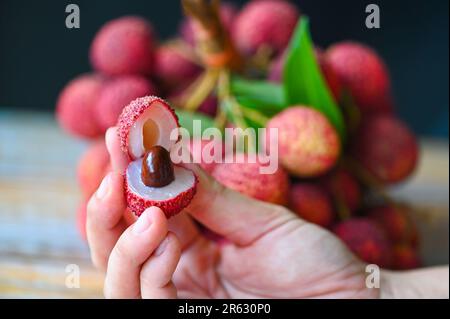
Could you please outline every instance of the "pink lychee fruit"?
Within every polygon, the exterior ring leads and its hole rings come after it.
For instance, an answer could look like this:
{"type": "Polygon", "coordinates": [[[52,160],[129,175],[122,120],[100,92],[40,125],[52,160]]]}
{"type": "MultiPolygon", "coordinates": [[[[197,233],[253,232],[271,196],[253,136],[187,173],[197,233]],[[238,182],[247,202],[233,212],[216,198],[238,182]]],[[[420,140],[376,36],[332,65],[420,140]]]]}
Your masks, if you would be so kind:
{"type": "Polygon", "coordinates": [[[211,175],[223,185],[227,187],[250,197],[263,201],[276,204],[283,205],[287,204],[287,199],[289,184],[288,176],[282,167],[278,167],[274,173],[270,174],[263,174],[261,168],[267,166],[260,161],[242,153],[235,154],[227,154],[224,163],[216,165],[211,175]]]}
{"type": "Polygon", "coordinates": [[[393,250],[392,265],[392,269],[399,270],[408,270],[418,268],[422,266],[422,262],[420,257],[416,249],[408,245],[404,244],[398,244],[393,246],[393,250]]]}
{"type": "Polygon", "coordinates": [[[84,197],[89,198],[96,190],[100,184],[104,176],[106,175],[110,159],[104,140],[99,140],[90,145],[89,147],[81,157],[77,166],[77,179],[84,197]]]}
{"type": "Polygon", "coordinates": [[[362,194],[361,187],[357,180],[347,170],[342,168],[338,168],[322,179],[321,184],[327,189],[329,194],[333,197],[335,201],[343,205],[348,209],[350,213],[354,213],[360,206],[362,198],[362,194]]]}
{"type": "Polygon", "coordinates": [[[390,243],[382,229],[375,223],[372,220],[364,218],[353,218],[340,223],[334,227],[334,232],[348,247],[352,251],[362,260],[368,263],[375,264],[381,267],[388,267],[391,265],[392,255],[392,248],[390,243]]]}
{"type": "Polygon", "coordinates": [[[56,111],[56,117],[61,127],[66,131],[74,136],[88,139],[92,139],[100,136],[103,132],[97,122],[95,115],[95,108],[104,81],[101,76],[90,74],[80,76],[69,82],[60,94],[57,102],[56,111]]]}
{"type": "Polygon", "coordinates": [[[252,54],[256,52],[261,48],[266,47],[271,50],[275,55],[281,53],[288,45],[292,34],[297,24],[299,17],[299,12],[296,6],[286,1],[267,0],[251,1],[244,6],[237,17],[233,26],[233,38],[238,48],[245,54],[252,54]]]}
{"type": "Polygon", "coordinates": [[[419,154],[418,144],[415,137],[408,127],[399,120],[389,115],[378,115],[366,118],[361,124],[353,142],[351,153],[373,176],[381,182],[389,184],[399,182],[404,180],[412,174],[417,165],[419,154]]]}
{"type": "Polygon", "coordinates": [[[179,126],[178,119],[174,111],[167,102],[160,98],[152,96],[147,96],[135,100],[125,107],[118,121],[119,133],[122,149],[129,157],[131,161],[125,172],[125,193],[129,209],[139,217],[145,210],[153,205],[162,209],[168,218],[178,213],[189,204],[196,192],[197,178],[192,171],[178,165],[164,161],[164,165],[173,165],[173,178],[168,184],[160,186],[149,186],[144,180],[143,165],[149,151],[156,146],[170,152],[179,138],[179,126]]]}
{"type": "Polygon", "coordinates": [[[342,86],[350,92],[357,106],[364,112],[390,112],[391,110],[386,108],[393,107],[386,102],[390,94],[390,80],[387,68],[381,58],[370,48],[364,45],[353,42],[344,42],[333,45],[326,52],[325,58],[327,62],[335,72],[342,86]]]}
{"type": "Polygon", "coordinates": [[[275,138],[271,136],[271,129],[278,129],[278,143],[279,155],[282,165],[292,174],[299,177],[315,177],[325,173],[334,166],[340,154],[341,146],[339,136],[334,128],[323,114],[316,110],[303,106],[293,106],[283,111],[275,116],[268,122],[267,127],[266,144],[269,146],[272,142],[276,142],[275,138]]]}
{"type": "Polygon", "coordinates": [[[292,186],[289,191],[289,207],[298,215],[305,220],[324,227],[330,227],[335,219],[335,213],[334,213],[331,200],[327,192],[322,188],[316,184],[303,182],[304,183],[299,183],[292,186]]]}
{"type": "Polygon", "coordinates": [[[139,74],[148,75],[152,72],[153,66],[153,56],[155,37],[151,24],[143,18],[135,16],[126,16],[107,22],[96,35],[91,45],[90,54],[91,63],[95,69],[105,74],[110,75],[139,74]]]}
{"type": "Polygon", "coordinates": [[[116,124],[119,116],[126,105],[127,105],[133,100],[139,97],[156,94],[156,87],[148,80],[145,77],[137,75],[127,75],[114,78],[105,83],[101,92],[95,109],[96,111],[96,117],[99,124],[102,128],[104,130],[116,124]]]}

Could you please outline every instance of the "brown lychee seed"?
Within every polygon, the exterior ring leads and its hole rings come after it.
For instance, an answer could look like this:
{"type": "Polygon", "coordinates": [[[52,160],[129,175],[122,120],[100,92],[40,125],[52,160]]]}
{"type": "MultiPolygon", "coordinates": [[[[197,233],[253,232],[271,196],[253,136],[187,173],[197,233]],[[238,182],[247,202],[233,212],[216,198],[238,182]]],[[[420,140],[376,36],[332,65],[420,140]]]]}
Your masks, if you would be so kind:
{"type": "Polygon", "coordinates": [[[170,151],[176,142],[177,132],[179,127],[178,118],[167,102],[157,97],[147,96],[135,100],[125,107],[119,118],[118,127],[122,150],[127,153],[131,161],[125,172],[125,192],[128,208],[139,217],[148,207],[155,206],[163,210],[168,218],[178,213],[190,203],[196,192],[197,178],[192,171],[174,164],[170,161],[170,151]]]}
{"type": "Polygon", "coordinates": [[[170,153],[164,148],[158,145],[151,147],[146,154],[142,162],[141,177],[143,182],[146,186],[153,187],[163,187],[169,184],[175,180],[173,164],[170,158],[170,153]]]}

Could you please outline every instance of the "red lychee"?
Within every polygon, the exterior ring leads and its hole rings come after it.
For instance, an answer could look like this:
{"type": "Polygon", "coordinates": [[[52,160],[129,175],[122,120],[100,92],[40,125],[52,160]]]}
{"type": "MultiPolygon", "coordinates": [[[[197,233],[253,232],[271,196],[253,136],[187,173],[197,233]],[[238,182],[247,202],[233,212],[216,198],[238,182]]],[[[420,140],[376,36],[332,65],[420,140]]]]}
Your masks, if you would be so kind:
{"type": "Polygon", "coordinates": [[[143,77],[138,75],[128,75],[115,78],[107,82],[104,86],[101,92],[95,109],[96,111],[96,117],[99,124],[103,130],[105,130],[110,127],[116,125],[118,118],[124,107],[130,103],[133,100],[139,97],[156,94],[156,88],[150,81],[143,77]]]}
{"type": "Polygon", "coordinates": [[[151,74],[153,67],[154,33],[152,27],[149,22],[142,18],[134,16],[126,16],[111,21],[105,24],[96,35],[91,46],[90,55],[91,63],[95,69],[105,74],[110,75],[139,74],[146,75],[151,74]]]}
{"type": "MultiPolygon", "coordinates": [[[[188,205],[196,193],[197,179],[193,172],[178,165],[173,165],[173,180],[162,186],[149,186],[143,180],[142,174],[144,156],[155,146],[159,146],[169,152],[178,140],[179,136],[178,127],[179,129],[178,119],[173,109],[162,99],[152,96],[147,96],[132,101],[123,111],[118,120],[119,134],[123,151],[132,159],[125,172],[125,195],[129,209],[139,217],[150,206],[156,206],[162,209],[168,218],[175,215],[188,205]]],[[[163,163],[165,167],[168,163],[163,163]]]]}
{"type": "Polygon", "coordinates": [[[368,216],[380,224],[385,229],[386,233],[391,241],[396,244],[403,243],[416,247],[418,243],[418,232],[415,223],[408,214],[407,208],[402,206],[384,205],[370,209],[368,212],[368,216]]]}
{"type": "Polygon", "coordinates": [[[419,255],[417,251],[413,247],[403,244],[398,244],[393,247],[392,269],[399,270],[408,270],[417,268],[421,267],[422,263],[419,255]]]}
{"type": "Polygon", "coordinates": [[[366,118],[361,124],[359,130],[356,135],[351,152],[356,159],[376,178],[381,182],[386,183],[394,183],[402,181],[412,174],[417,164],[419,152],[418,145],[415,137],[411,131],[399,120],[388,115],[378,115],[366,118]]]}
{"type": "Polygon", "coordinates": [[[289,193],[289,207],[299,216],[307,221],[314,223],[323,227],[329,227],[334,222],[335,216],[330,198],[327,192],[319,186],[312,183],[299,183],[291,186],[289,193]]]}
{"type": "Polygon", "coordinates": [[[327,175],[322,181],[322,185],[328,190],[329,194],[333,197],[335,201],[343,205],[348,209],[350,213],[354,213],[360,207],[362,196],[361,187],[357,180],[345,169],[340,168],[327,175]]]}
{"type": "Polygon", "coordinates": [[[344,89],[349,90],[357,106],[364,112],[382,112],[391,111],[386,107],[392,107],[392,105],[388,105],[386,101],[390,95],[390,81],[387,68],[382,60],[377,53],[368,47],[358,43],[352,42],[343,42],[334,45],[327,50],[325,58],[326,62],[333,69],[344,89]]]}
{"type": "Polygon", "coordinates": [[[363,218],[353,218],[340,223],[334,228],[334,232],[359,258],[368,263],[375,264],[381,267],[387,267],[391,266],[392,250],[391,246],[382,229],[375,223],[369,219],[363,218]]]}
{"type": "Polygon", "coordinates": [[[217,164],[211,175],[219,182],[225,186],[253,198],[263,201],[276,204],[283,205],[287,204],[287,197],[289,185],[288,176],[282,167],[278,167],[274,174],[261,174],[261,168],[266,166],[257,159],[253,162],[249,156],[240,153],[236,154],[228,154],[225,158],[225,162],[221,164],[217,164]]]}
{"type": "MultiPolygon", "coordinates": [[[[324,115],[316,110],[303,106],[294,106],[285,110],[278,114],[269,121],[267,125],[267,140],[270,140],[270,129],[278,129],[278,140],[279,156],[282,164],[291,174],[301,177],[314,177],[325,173],[334,166],[339,156],[341,147],[340,141],[337,132],[324,115]]],[[[270,145],[270,141],[266,143],[270,145]]]]}
{"type": "Polygon", "coordinates": [[[56,109],[56,117],[61,127],[69,133],[78,137],[91,139],[100,136],[103,132],[96,121],[95,114],[95,108],[103,83],[103,78],[97,75],[83,75],[76,78],[67,84],[61,93],[58,99],[56,109]]]}
{"type": "Polygon", "coordinates": [[[244,7],[236,18],[233,28],[233,38],[237,46],[243,53],[252,54],[261,48],[266,47],[271,50],[275,54],[281,53],[288,45],[292,34],[297,24],[299,17],[299,13],[295,5],[284,1],[264,0],[248,2],[244,7]]]}
{"type": "Polygon", "coordinates": [[[91,196],[96,190],[100,184],[104,176],[106,175],[110,159],[105,143],[102,139],[93,143],[85,152],[80,159],[77,166],[77,179],[83,194],[87,198],[91,196]]]}

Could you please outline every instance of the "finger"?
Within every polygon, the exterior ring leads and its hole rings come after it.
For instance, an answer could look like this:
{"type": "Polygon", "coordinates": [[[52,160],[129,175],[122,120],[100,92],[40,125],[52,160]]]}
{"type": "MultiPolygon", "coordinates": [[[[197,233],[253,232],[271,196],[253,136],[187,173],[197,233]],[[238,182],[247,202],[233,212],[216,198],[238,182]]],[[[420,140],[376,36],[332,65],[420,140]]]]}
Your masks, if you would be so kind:
{"type": "Polygon", "coordinates": [[[194,218],[210,229],[237,244],[241,245],[245,245],[249,244],[264,234],[296,218],[294,214],[287,209],[281,206],[266,203],[250,198],[239,193],[226,188],[217,182],[198,166],[194,164],[184,164],[185,167],[192,170],[197,176],[199,181],[197,193],[192,202],[186,209],[194,218]]]}
{"type": "Polygon", "coordinates": [[[142,214],[135,224],[129,227],[120,237],[112,251],[109,259],[105,281],[104,293],[107,298],[135,298],[140,297],[140,275],[141,267],[166,236],[168,231],[167,226],[167,220],[164,214],[159,208],[151,207],[142,214]]]}
{"type": "Polygon", "coordinates": [[[153,299],[161,299],[176,298],[177,294],[176,289],[172,282],[172,277],[175,271],[181,255],[181,244],[175,235],[169,232],[165,239],[161,243],[150,258],[146,261],[142,268],[140,275],[141,289],[141,294],[142,298],[153,299]]]}
{"type": "Polygon", "coordinates": [[[123,213],[126,207],[123,191],[123,175],[116,173],[109,173],[103,180],[96,193],[91,198],[88,204],[87,211],[87,222],[86,226],[87,232],[87,237],[91,253],[92,260],[95,266],[101,270],[105,270],[110,253],[119,237],[125,229],[126,225],[122,218],[123,213]]]}
{"type": "Polygon", "coordinates": [[[118,136],[117,127],[112,127],[107,130],[105,136],[106,144],[109,154],[110,154],[112,170],[118,172],[122,173],[126,170],[129,161],[126,154],[122,151],[119,138],[118,136]]]}
{"type": "Polygon", "coordinates": [[[180,242],[182,250],[186,249],[199,235],[199,231],[197,227],[192,219],[187,213],[181,213],[169,219],[169,225],[168,227],[170,231],[174,233],[180,242]]]}

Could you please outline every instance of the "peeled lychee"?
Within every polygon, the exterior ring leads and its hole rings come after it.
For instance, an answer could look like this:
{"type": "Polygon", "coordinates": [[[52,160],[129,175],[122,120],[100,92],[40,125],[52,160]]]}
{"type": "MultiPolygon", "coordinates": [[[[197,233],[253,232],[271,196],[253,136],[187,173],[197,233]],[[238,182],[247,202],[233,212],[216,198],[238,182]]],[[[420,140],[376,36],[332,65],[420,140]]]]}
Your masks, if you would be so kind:
{"type": "Polygon", "coordinates": [[[357,106],[364,112],[382,112],[391,111],[386,107],[392,107],[392,105],[388,105],[386,101],[390,95],[390,81],[387,68],[381,58],[370,48],[361,44],[353,42],[343,42],[334,45],[327,50],[325,58],[327,62],[335,72],[344,89],[349,90],[357,106]]]}
{"type": "Polygon", "coordinates": [[[416,139],[412,132],[399,120],[388,115],[379,115],[366,118],[361,124],[355,138],[351,153],[375,178],[384,183],[394,183],[402,181],[411,175],[416,167],[418,160],[419,151],[416,139]]]}
{"type": "Polygon", "coordinates": [[[61,127],[68,132],[78,137],[91,139],[100,136],[103,132],[97,122],[95,115],[95,109],[104,80],[100,76],[91,74],[80,76],[68,83],[61,93],[58,99],[56,109],[56,117],[61,127]]]}
{"type": "Polygon", "coordinates": [[[350,219],[340,223],[334,228],[334,232],[359,258],[368,263],[375,264],[381,267],[388,267],[391,265],[392,251],[391,245],[383,231],[378,225],[369,219],[363,218],[350,219]]]}
{"type": "Polygon", "coordinates": [[[335,216],[330,198],[327,192],[319,186],[312,183],[300,183],[292,186],[289,192],[289,207],[299,216],[307,221],[314,223],[323,227],[329,227],[334,222],[335,216]]]}
{"type": "Polygon", "coordinates": [[[340,141],[337,132],[324,115],[316,110],[303,106],[295,106],[287,109],[278,114],[269,121],[267,125],[267,140],[270,136],[270,129],[274,128],[278,128],[278,140],[279,154],[282,165],[293,175],[301,177],[314,177],[325,173],[334,166],[339,156],[341,147],[340,141]]]}
{"type": "Polygon", "coordinates": [[[256,52],[261,48],[266,47],[271,50],[275,54],[281,53],[288,45],[292,34],[298,22],[299,14],[296,6],[286,1],[266,0],[248,2],[244,7],[236,18],[233,28],[233,38],[237,46],[243,53],[252,54],[256,52]]]}
{"type": "Polygon", "coordinates": [[[225,162],[221,164],[217,164],[212,173],[213,177],[224,186],[256,199],[267,202],[282,205],[286,205],[289,185],[288,176],[282,167],[278,167],[274,174],[262,174],[260,168],[264,166],[259,160],[253,161],[246,155],[240,153],[236,154],[228,154],[225,158],[225,162]]]}
{"type": "Polygon", "coordinates": [[[345,205],[345,208],[349,210],[350,214],[354,212],[360,207],[362,196],[361,188],[357,180],[345,169],[340,168],[327,175],[322,181],[322,185],[327,189],[329,193],[334,199],[338,204],[345,205]]]}
{"type": "Polygon", "coordinates": [[[407,208],[402,206],[383,205],[381,206],[375,207],[369,210],[368,216],[380,224],[385,229],[386,233],[391,241],[396,244],[402,243],[416,247],[418,243],[418,232],[415,223],[408,214],[407,208]]]}
{"type": "Polygon", "coordinates": [[[140,74],[145,75],[151,74],[153,67],[154,33],[152,27],[149,22],[142,18],[134,16],[126,16],[111,21],[105,24],[96,35],[91,46],[90,57],[93,67],[97,70],[108,75],[140,74]]]}
{"type": "Polygon", "coordinates": [[[115,125],[124,107],[136,98],[156,94],[156,87],[148,80],[144,77],[137,75],[129,75],[127,76],[122,76],[112,79],[105,84],[101,92],[95,109],[96,111],[96,117],[99,124],[103,130],[115,125]]]}
{"type": "Polygon", "coordinates": [[[105,143],[102,139],[93,143],[85,152],[80,159],[77,166],[77,179],[83,194],[87,198],[91,196],[97,189],[107,172],[110,159],[105,143]]]}
{"type": "Polygon", "coordinates": [[[177,165],[173,166],[174,180],[167,185],[160,187],[150,187],[145,184],[142,177],[143,157],[155,146],[160,146],[169,152],[178,140],[178,119],[172,108],[162,99],[152,96],[147,96],[132,101],[123,111],[119,118],[118,124],[122,150],[127,153],[131,161],[125,172],[125,193],[129,209],[139,217],[145,210],[153,205],[162,209],[168,218],[178,213],[189,204],[196,192],[197,178],[192,171],[177,165]]]}
{"type": "Polygon", "coordinates": [[[399,270],[408,270],[418,268],[422,265],[421,259],[416,249],[408,245],[404,244],[398,244],[393,247],[392,264],[392,269],[399,270]]]}

